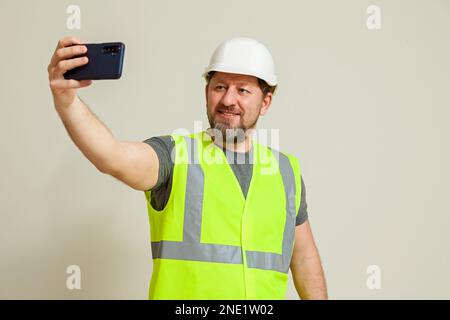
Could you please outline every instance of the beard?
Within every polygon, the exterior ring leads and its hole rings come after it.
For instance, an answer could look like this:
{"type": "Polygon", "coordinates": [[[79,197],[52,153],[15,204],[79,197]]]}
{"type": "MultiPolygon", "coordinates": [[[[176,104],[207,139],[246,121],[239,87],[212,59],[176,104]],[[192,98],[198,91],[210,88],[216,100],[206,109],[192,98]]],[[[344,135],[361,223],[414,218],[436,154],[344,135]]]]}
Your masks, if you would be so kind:
{"type": "Polygon", "coordinates": [[[218,112],[222,110],[224,111],[228,110],[233,111],[232,109],[225,107],[218,107],[213,115],[207,110],[207,115],[210,127],[208,130],[213,137],[220,140],[224,143],[235,143],[233,144],[244,142],[248,131],[255,128],[259,118],[259,114],[247,124],[244,123],[243,114],[239,114],[240,119],[238,124],[234,125],[231,124],[231,121],[223,120],[216,120],[215,117],[218,112]]]}

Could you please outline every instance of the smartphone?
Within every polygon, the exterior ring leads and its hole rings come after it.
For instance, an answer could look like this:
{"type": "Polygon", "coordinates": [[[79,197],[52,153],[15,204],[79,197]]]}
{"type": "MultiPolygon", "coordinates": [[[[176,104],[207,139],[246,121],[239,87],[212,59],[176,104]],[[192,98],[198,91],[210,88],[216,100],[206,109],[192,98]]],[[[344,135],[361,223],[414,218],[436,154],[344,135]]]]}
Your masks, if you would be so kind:
{"type": "Polygon", "coordinates": [[[98,43],[82,44],[88,48],[86,53],[77,57],[87,56],[89,60],[87,64],[79,67],[77,67],[64,73],[64,79],[87,80],[118,79],[121,77],[125,50],[125,45],[121,42],[109,42],[107,43],[98,43]]]}

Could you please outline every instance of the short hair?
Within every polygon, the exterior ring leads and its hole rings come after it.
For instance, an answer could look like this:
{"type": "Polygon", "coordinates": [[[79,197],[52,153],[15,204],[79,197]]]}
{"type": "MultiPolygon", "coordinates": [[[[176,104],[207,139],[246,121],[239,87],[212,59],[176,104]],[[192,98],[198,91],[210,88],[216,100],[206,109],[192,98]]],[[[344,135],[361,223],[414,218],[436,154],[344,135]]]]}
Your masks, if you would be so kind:
{"type": "MultiPolygon", "coordinates": [[[[270,86],[265,80],[258,78],[258,83],[260,88],[263,93],[264,98],[269,92],[273,94],[275,90],[276,86],[270,86]]],[[[205,78],[207,82],[207,85],[209,85],[209,83],[212,77],[216,71],[211,71],[206,74],[205,78]]]]}

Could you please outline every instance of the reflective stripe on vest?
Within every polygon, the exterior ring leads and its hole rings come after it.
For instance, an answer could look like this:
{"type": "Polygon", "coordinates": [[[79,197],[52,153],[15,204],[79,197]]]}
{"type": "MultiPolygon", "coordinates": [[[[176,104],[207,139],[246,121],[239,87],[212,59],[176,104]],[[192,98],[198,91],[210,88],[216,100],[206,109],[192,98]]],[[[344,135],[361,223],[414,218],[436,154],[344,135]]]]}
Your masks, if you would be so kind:
{"type": "MultiPolygon", "coordinates": [[[[184,211],[183,242],[163,240],[151,243],[153,259],[165,259],[188,260],[237,264],[243,263],[241,246],[200,243],[200,239],[202,219],[202,210],[204,183],[204,171],[197,160],[198,142],[195,137],[184,137],[186,143],[189,162],[187,168],[187,179],[184,211]]],[[[269,148],[278,161],[284,187],[286,200],[286,219],[283,236],[282,254],[254,251],[245,251],[247,267],[288,273],[292,252],[295,229],[296,207],[296,185],[294,172],[288,157],[280,152],[269,148]]]]}

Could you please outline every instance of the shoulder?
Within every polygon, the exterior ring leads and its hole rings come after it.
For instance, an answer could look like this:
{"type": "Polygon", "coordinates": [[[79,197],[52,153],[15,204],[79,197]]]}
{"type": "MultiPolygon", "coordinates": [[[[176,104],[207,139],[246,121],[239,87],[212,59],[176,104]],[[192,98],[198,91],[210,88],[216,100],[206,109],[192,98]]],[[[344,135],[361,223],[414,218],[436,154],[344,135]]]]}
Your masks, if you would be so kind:
{"type": "Polygon", "coordinates": [[[173,136],[169,135],[163,135],[159,136],[155,136],[145,140],[143,142],[148,144],[150,145],[154,148],[171,150],[174,146],[175,142],[173,136]]]}

